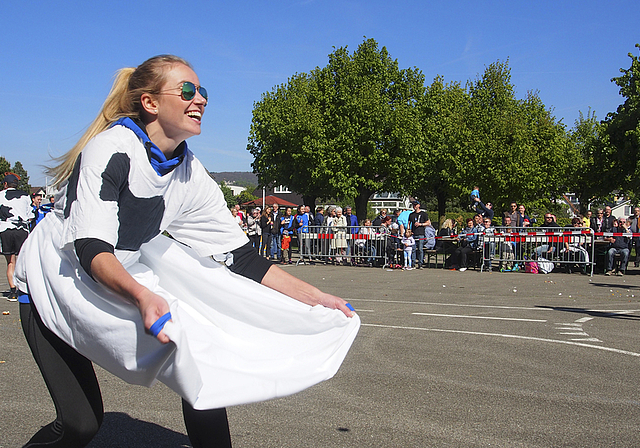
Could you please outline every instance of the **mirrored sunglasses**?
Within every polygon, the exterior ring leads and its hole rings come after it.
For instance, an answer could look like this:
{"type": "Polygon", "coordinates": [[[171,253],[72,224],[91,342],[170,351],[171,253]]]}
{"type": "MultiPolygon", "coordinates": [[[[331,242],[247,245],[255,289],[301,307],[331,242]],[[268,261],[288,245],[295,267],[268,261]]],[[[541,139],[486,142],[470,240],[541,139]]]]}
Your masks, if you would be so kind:
{"type": "MultiPolygon", "coordinates": [[[[183,100],[187,101],[191,101],[195,96],[197,91],[208,103],[208,94],[206,89],[201,86],[196,86],[193,82],[186,81],[182,83],[180,95],[183,100]]],[[[162,94],[171,94],[166,92],[159,92],[162,94]]]]}

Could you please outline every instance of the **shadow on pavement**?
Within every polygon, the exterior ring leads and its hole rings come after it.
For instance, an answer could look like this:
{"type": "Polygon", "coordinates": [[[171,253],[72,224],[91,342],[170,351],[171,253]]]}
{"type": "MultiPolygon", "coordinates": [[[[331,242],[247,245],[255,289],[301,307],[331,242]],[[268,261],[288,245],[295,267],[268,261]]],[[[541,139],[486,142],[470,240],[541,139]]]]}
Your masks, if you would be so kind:
{"type": "Polygon", "coordinates": [[[590,310],[582,308],[561,307],[543,306],[537,305],[536,308],[550,309],[552,310],[587,315],[595,317],[600,317],[617,319],[626,320],[640,320],[640,316],[629,315],[621,313],[590,310]]]}
{"type": "Polygon", "coordinates": [[[173,448],[192,447],[187,436],[181,433],[168,429],[156,424],[147,422],[133,418],[124,413],[118,412],[106,412],[101,428],[98,433],[87,448],[120,448],[125,447],[148,448],[173,448]]]}

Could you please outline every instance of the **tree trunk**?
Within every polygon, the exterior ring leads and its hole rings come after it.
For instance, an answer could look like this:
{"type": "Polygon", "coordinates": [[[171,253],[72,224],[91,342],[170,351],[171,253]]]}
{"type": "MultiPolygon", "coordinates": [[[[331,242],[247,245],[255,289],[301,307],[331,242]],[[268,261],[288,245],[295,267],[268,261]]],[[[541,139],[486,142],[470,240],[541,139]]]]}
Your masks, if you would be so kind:
{"type": "Polygon", "coordinates": [[[315,216],[315,206],[316,196],[313,196],[303,195],[303,204],[309,206],[311,210],[312,216],[315,216]]]}
{"type": "Polygon", "coordinates": [[[359,190],[358,195],[355,199],[355,210],[358,221],[360,224],[367,216],[368,202],[372,192],[368,190],[359,190]]]}
{"type": "Polygon", "coordinates": [[[440,218],[444,216],[446,211],[446,195],[444,192],[440,191],[436,191],[436,195],[438,204],[438,223],[440,223],[440,218]]]}

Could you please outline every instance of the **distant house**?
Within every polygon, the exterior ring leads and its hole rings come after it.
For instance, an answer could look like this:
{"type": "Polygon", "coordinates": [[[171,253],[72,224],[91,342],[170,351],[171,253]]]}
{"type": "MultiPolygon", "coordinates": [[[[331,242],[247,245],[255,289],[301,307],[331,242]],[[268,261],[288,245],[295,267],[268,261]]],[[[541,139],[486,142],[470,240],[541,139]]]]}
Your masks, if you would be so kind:
{"type": "Polygon", "coordinates": [[[46,192],[44,188],[40,187],[31,187],[30,189],[30,193],[32,197],[38,195],[44,198],[46,196],[46,192]]]}
{"type": "MultiPolygon", "coordinates": [[[[273,196],[280,206],[286,203],[298,205],[303,204],[303,196],[292,191],[285,186],[280,185],[271,187],[259,188],[253,191],[252,194],[257,197],[262,201],[263,193],[265,197],[273,196]]],[[[304,204],[313,207],[315,204],[304,204]]],[[[266,201],[269,206],[268,201],[266,201]]]]}
{"type": "Polygon", "coordinates": [[[627,218],[633,214],[633,206],[629,200],[619,202],[611,206],[612,208],[612,215],[619,218],[623,217],[627,218]]]}
{"type": "Polygon", "coordinates": [[[231,184],[225,184],[225,186],[231,190],[234,196],[236,196],[241,193],[241,192],[246,190],[246,188],[244,187],[231,184]]]}
{"type": "Polygon", "coordinates": [[[384,207],[390,215],[395,209],[400,209],[402,210],[411,208],[411,202],[409,197],[400,195],[399,193],[388,193],[385,192],[381,193],[376,193],[369,198],[369,203],[377,216],[384,207]]]}

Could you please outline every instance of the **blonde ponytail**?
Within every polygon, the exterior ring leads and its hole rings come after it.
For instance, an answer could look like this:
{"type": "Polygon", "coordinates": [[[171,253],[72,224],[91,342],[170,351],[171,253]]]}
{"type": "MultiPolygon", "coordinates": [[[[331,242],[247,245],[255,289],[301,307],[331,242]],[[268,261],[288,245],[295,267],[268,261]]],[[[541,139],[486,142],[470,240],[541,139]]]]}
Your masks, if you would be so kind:
{"type": "Polygon", "coordinates": [[[142,109],[140,98],[143,93],[158,93],[164,84],[167,68],[174,64],[181,64],[191,67],[189,63],[183,59],[172,55],[160,55],[149,59],[136,68],[124,68],[118,71],[111,89],[104,103],[100,112],[76,144],[63,156],[52,159],[58,164],[46,169],[47,173],[54,177],[55,186],[58,186],[70,176],[77,158],[87,144],[91,139],[111,126],[114,122],[123,117],[140,118],[142,109]]]}

